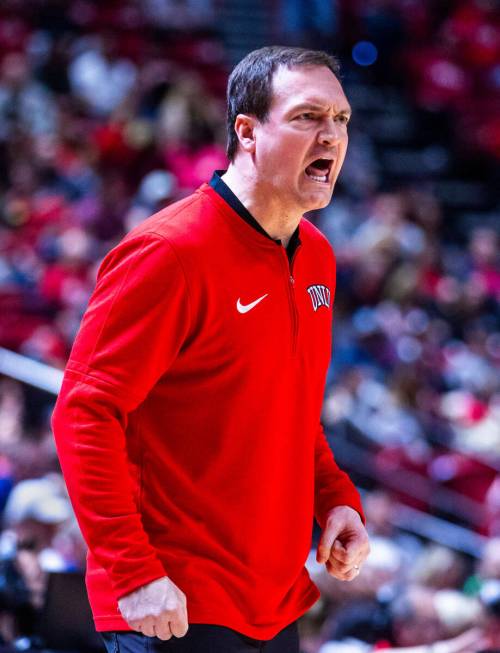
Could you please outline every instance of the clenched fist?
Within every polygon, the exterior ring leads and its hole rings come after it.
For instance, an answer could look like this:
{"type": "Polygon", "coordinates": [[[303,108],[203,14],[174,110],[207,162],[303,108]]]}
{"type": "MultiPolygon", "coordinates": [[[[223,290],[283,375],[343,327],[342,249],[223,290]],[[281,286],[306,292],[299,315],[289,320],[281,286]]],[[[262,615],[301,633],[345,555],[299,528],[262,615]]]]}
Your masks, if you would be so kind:
{"type": "Polygon", "coordinates": [[[134,630],[151,637],[155,636],[163,640],[169,640],[172,636],[179,637],[184,636],[188,629],[188,620],[185,595],[169,578],[165,576],[150,583],[119,599],[118,603],[121,614],[130,627],[134,630]]]}
{"type": "Polygon", "coordinates": [[[328,573],[339,580],[348,581],[353,580],[359,573],[362,565],[370,551],[368,535],[359,515],[355,510],[348,506],[338,506],[330,511],[318,546],[316,559],[320,563],[325,563],[328,573]]]}

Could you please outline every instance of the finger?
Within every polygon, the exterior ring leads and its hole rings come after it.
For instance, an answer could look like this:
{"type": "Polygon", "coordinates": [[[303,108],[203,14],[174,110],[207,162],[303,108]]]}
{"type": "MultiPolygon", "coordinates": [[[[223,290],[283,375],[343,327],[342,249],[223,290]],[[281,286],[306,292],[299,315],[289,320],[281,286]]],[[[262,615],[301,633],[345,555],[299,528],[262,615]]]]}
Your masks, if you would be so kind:
{"type": "Polygon", "coordinates": [[[370,547],[368,538],[366,534],[362,532],[343,543],[338,540],[337,539],[332,548],[332,553],[334,557],[345,564],[352,566],[364,562],[370,553],[370,547]]]}
{"type": "Polygon", "coordinates": [[[155,628],[156,636],[160,639],[164,641],[168,640],[172,637],[172,633],[169,621],[167,617],[158,618],[155,624],[155,628]]]}
{"type": "Polygon", "coordinates": [[[338,573],[343,574],[349,572],[353,568],[354,564],[346,564],[338,560],[331,554],[327,562],[329,562],[331,567],[337,571],[338,573]]]}
{"type": "Polygon", "coordinates": [[[155,621],[154,617],[149,616],[142,619],[140,631],[145,635],[149,637],[155,637],[155,621]]]}
{"type": "Polygon", "coordinates": [[[339,580],[344,581],[351,581],[359,575],[360,569],[356,566],[357,567],[352,567],[345,571],[341,571],[334,566],[329,559],[326,563],[326,567],[329,574],[339,580]]]}
{"type": "Polygon", "coordinates": [[[344,579],[347,581],[351,581],[355,579],[359,576],[360,570],[361,569],[357,568],[353,567],[350,571],[345,574],[344,579]]]}
{"type": "Polygon", "coordinates": [[[172,633],[175,637],[183,637],[187,633],[188,627],[187,613],[184,609],[183,611],[177,612],[170,616],[170,629],[172,633]]]}
{"type": "Polygon", "coordinates": [[[352,560],[349,559],[350,557],[349,553],[345,546],[339,541],[341,540],[336,539],[332,546],[329,558],[338,562],[338,564],[342,564],[351,567],[352,565],[352,560]]]}
{"type": "Polygon", "coordinates": [[[335,526],[333,522],[327,522],[327,525],[323,531],[318,545],[316,558],[318,563],[324,563],[329,557],[333,546],[340,531],[340,525],[335,526]]]}
{"type": "Polygon", "coordinates": [[[338,568],[344,571],[352,568],[355,566],[361,567],[367,556],[364,552],[357,552],[352,551],[348,548],[346,549],[340,542],[339,544],[337,539],[332,549],[329,559],[331,563],[338,566],[338,568]]]}
{"type": "Polygon", "coordinates": [[[329,563],[329,565],[339,573],[344,574],[348,573],[352,570],[359,572],[361,568],[363,561],[361,560],[355,560],[348,564],[343,563],[339,561],[332,555],[331,555],[327,562],[329,563]]]}
{"type": "Polygon", "coordinates": [[[342,571],[339,570],[336,565],[332,564],[329,559],[325,564],[328,574],[333,577],[337,579],[342,581],[346,580],[346,572],[342,571]]]}
{"type": "Polygon", "coordinates": [[[338,540],[336,540],[332,548],[332,555],[336,560],[352,568],[363,556],[361,547],[355,539],[345,545],[344,545],[338,540]]]}

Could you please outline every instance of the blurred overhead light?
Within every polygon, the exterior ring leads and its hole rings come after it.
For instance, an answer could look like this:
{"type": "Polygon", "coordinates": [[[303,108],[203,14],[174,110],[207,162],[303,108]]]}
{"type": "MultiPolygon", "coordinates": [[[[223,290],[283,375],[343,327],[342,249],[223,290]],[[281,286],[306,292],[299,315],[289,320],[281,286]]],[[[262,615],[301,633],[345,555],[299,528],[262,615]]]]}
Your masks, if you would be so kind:
{"type": "Polygon", "coordinates": [[[373,64],[377,60],[378,56],[378,51],[375,45],[368,41],[360,41],[355,44],[352,50],[352,57],[355,63],[361,66],[369,66],[373,64]]]}

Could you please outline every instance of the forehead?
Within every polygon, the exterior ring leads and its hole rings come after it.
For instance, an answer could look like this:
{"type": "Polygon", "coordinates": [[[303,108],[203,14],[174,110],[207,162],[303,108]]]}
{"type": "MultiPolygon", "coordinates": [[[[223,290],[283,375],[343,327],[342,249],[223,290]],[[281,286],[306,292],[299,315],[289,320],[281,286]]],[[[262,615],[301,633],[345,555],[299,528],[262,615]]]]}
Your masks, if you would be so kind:
{"type": "Polygon", "coordinates": [[[290,69],[284,66],[280,66],[273,75],[272,88],[273,92],[271,106],[271,110],[276,109],[286,111],[297,105],[309,102],[327,107],[333,106],[336,111],[349,110],[350,106],[340,83],[332,71],[325,66],[298,66],[290,69]]]}

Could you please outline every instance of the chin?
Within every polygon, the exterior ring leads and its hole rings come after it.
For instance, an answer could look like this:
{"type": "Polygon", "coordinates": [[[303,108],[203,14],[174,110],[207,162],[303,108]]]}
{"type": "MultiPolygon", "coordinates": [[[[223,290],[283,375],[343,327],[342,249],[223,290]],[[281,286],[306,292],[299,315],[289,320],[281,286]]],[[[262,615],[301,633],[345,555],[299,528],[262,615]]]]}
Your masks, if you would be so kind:
{"type": "Polygon", "coordinates": [[[331,201],[333,192],[328,194],[315,195],[315,196],[307,199],[303,204],[304,211],[311,211],[320,209],[324,208],[329,205],[331,201]]]}

